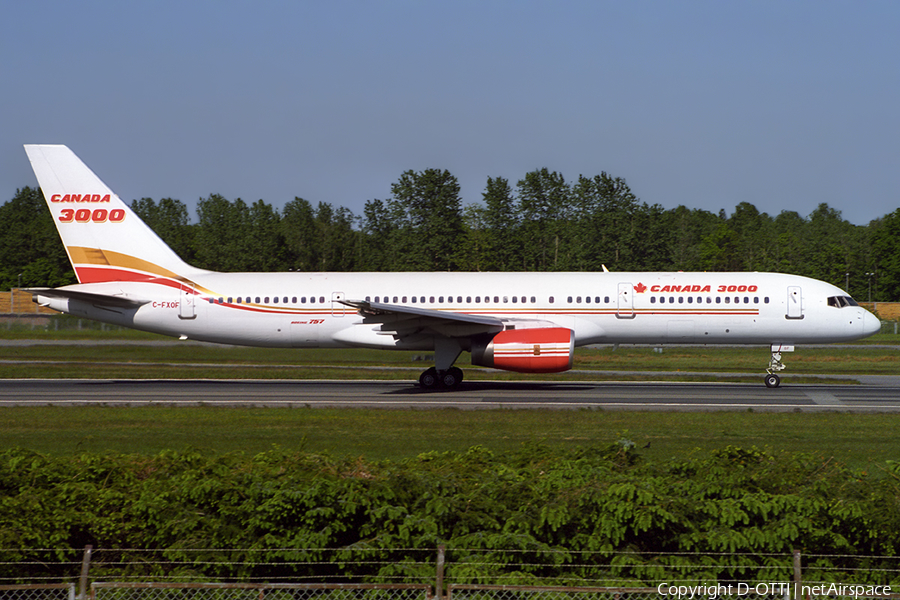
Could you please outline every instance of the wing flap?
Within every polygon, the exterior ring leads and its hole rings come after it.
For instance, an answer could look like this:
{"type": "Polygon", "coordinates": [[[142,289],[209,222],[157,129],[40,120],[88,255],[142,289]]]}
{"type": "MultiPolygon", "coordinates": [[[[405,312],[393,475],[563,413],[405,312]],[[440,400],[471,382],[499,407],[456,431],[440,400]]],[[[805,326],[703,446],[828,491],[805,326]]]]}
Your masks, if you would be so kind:
{"type": "Polygon", "coordinates": [[[355,309],[363,318],[363,324],[380,325],[378,333],[382,335],[391,335],[397,338],[404,338],[418,334],[437,334],[449,337],[466,337],[483,333],[494,333],[505,329],[505,323],[497,317],[415,307],[347,299],[340,302],[355,309]]]}

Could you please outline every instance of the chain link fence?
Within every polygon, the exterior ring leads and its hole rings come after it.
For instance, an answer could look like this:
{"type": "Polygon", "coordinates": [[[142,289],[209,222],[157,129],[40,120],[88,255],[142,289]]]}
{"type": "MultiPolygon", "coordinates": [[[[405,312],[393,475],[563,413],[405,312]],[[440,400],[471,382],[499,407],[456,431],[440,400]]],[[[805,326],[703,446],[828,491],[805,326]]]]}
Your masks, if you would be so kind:
{"type": "Polygon", "coordinates": [[[252,600],[428,600],[432,598],[464,600],[580,600],[590,598],[605,600],[807,600],[814,598],[900,598],[900,556],[874,556],[783,553],[744,554],[571,552],[559,549],[533,551],[439,548],[327,548],[283,549],[171,549],[171,556],[160,550],[116,549],[67,549],[19,550],[20,556],[1,562],[2,582],[19,584],[0,586],[0,600],[252,600]]]}
{"type": "Polygon", "coordinates": [[[6,585],[0,585],[0,600],[75,600],[76,596],[74,583],[63,583],[61,584],[6,585]]]}
{"type": "Polygon", "coordinates": [[[431,600],[433,595],[431,585],[325,584],[192,584],[162,583],[101,583],[91,585],[91,600],[98,600],[431,600]]]}

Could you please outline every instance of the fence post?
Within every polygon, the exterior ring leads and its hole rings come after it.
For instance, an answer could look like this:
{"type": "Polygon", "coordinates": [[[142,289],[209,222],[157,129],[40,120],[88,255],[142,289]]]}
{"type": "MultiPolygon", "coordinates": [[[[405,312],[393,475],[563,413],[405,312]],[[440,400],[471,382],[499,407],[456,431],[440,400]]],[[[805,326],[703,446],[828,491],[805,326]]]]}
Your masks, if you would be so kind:
{"type": "Polygon", "coordinates": [[[794,600],[801,600],[802,581],[801,560],[801,551],[796,548],[793,552],[794,594],[794,600]]]}
{"type": "Polygon", "coordinates": [[[437,600],[442,600],[444,596],[443,590],[444,586],[445,551],[445,545],[439,545],[437,549],[437,560],[436,579],[435,592],[437,600]]]}
{"type": "Polygon", "coordinates": [[[79,594],[78,598],[81,600],[87,600],[88,597],[87,592],[87,583],[92,550],[92,545],[87,545],[85,548],[83,557],[81,573],[79,584],[79,594]]]}

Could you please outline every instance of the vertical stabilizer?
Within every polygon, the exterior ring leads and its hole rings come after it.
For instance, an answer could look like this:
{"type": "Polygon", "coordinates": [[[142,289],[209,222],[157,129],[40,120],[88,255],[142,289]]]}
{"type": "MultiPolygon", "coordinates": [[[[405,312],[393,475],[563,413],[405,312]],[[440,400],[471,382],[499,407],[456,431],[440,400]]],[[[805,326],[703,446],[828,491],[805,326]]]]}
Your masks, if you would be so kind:
{"type": "Polygon", "coordinates": [[[160,238],[65,145],[26,145],[25,149],[57,228],[80,283],[96,283],[116,281],[142,281],[166,279],[184,282],[192,276],[204,272],[183,262],[160,238]]]}

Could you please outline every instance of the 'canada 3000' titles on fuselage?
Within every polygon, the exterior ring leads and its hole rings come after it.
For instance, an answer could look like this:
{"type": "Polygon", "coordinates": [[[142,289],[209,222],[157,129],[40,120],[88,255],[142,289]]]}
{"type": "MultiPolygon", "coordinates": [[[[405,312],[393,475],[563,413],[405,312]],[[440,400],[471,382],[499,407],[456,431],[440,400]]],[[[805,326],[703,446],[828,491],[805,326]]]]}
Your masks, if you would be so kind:
{"type": "Polygon", "coordinates": [[[65,146],[26,146],[27,152],[80,283],[55,289],[32,289],[36,301],[59,311],[184,339],[272,347],[367,347],[434,351],[436,364],[419,378],[423,386],[456,387],[463,374],[454,364],[462,352],[471,352],[473,364],[524,372],[558,372],[571,368],[575,346],[600,343],[668,343],[772,345],[767,385],[777,385],[781,350],[800,344],[848,341],[871,335],[881,327],[877,319],[836,286],[810,278],[776,273],[684,273],[680,272],[590,273],[221,273],[198,269],[185,263],[65,146]]]}

